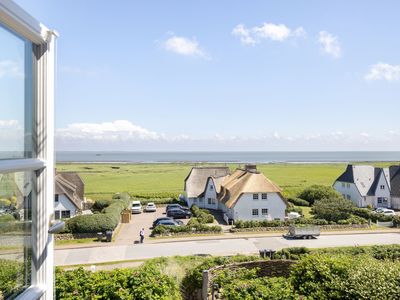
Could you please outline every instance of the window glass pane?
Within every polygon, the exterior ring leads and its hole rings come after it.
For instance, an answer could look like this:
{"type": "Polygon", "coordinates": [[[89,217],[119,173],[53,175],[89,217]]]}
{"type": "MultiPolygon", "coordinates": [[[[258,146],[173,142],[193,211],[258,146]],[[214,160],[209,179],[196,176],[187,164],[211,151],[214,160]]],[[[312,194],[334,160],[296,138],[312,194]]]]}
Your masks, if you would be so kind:
{"type": "Polygon", "coordinates": [[[4,299],[11,298],[30,285],[31,257],[31,215],[32,191],[32,172],[17,172],[4,174],[0,173],[0,299],[4,299]]]}
{"type": "Polygon", "coordinates": [[[32,63],[33,59],[32,48],[32,44],[6,29],[0,23],[0,100],[1,104],[0,115],[0,159],[13,158],[28,158],[32,157],[32,127],[33,123],[32,86],[32,63]]]}

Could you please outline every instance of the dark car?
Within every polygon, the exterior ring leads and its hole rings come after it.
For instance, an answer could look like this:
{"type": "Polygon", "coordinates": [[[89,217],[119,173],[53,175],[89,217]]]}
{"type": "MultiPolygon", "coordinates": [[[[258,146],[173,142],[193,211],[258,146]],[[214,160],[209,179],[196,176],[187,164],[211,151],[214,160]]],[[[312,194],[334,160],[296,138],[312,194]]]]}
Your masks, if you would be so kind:
{"type": "Polygon", "coordinates": [[[166,211],[170,210],[171,209],[176,209],[189,210],[189,208],[188,207],[184,207],[179,204],[175,203],[173,204],[168,204],[166,207],[166,211]]]}
{"type": "Polygon", "coordinates": [[[191,217],[191,213],[189,210],[177,208],[172,208],[167,211],[167,216],[175,219],[184,218],[189,218],[191,217]]]}
{"type": "Polygon", "coordinates": [[[183,224],[183,222],[179,220],[167,219],[169,220],[162,220],[158,222],[157,226],[161,225],[168,226],[179,226],[183,224]]]}
{"type": "Polygon", "coordinates": [[[153,228],[157,226],[160,221],[167,220],[173,220],[172,218],[168,217],[160,217],[153,221],[153,228]]]}

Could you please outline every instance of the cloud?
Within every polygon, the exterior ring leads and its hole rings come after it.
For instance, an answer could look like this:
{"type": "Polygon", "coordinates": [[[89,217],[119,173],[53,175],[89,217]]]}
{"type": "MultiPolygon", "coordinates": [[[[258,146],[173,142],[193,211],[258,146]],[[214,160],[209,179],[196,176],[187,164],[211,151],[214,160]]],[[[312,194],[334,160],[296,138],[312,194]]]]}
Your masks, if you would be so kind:
{"type": "Polygon", "coordinates": [[[8,77],[20,79],[24,77],[24,74],[20,64],[14,61],[10,60],[4,60],[0,61],[0,78],[8,77]]]}
{"type": "Polygon", "coordinates": [[[161,137],[159,134],[136,125],[126,120],[117,120],[112,122],[96,123],[74,123],[69,125],[65,128],[59,129],[56,132],[57,137],[62,139],[100,140],[105,142],[110,141],[144,140],[155,140],[161,137]]]}
{"type": "Polygon", "coordinates": [[[318,41],[321,46],[321,51],[322,49],[323,53],[327,54],[335,58],[337,58],[341,57],[342,53],[341,47],[339,41],[337,37],[325,31],[320,31],[318,37],[318,41]]]}
{"type": "MultiPolygon", "coordinates": [[[[400,135],[398,131],[391,130],[376,132],[343,132],[339,130],[328,133],[310,132],[294,135],[286,134],[275,131],[261,135],[242,135],[214,133],[208,136],[194,136],[183,133],[172,135],[154,131],[135,124],[127,120],[117,120],[112,122],[90,123],[74,123],[56,130],[56,140],[57,150],[128,151],[224,151],[232,150],[241,151],[324,151],[349,150],[397,150],[400,146],[400,135]]],[[[12,120],[0,122],[0,129],[2,125],[11,126],[16,123],[12,120]]],[[[11,138],[9,134],[6,139],[2,139],[6,142],[11,138]]],[[[0,131],[6,133],[12,130],[0,130],[0,131]]]]}
{"type": "Polygon", "coordinates": [[[378,80],[395,81],[400,80],[400,65],[392,65],[385,63],[378,63],[371,66],[369,72],[365,75],[365,79],[369,81],[378,80]]]}
{"type": "Polygon", "coordinates": [[[291,37],[306,37],[306,32],[303,27],[299,27],[293,30],[283,24],[264,23],[260,26],[256,26],[248,28],[243,24],[239,24],[232,29],[232,34],[240,39],[241,43],[245,45],[254,45],[260,42],[265,39],[273,41],[283,42],[284,41],[291,37]]]}
{"type": "Polygon", "coordinates": [[[168,51],[181,55],[186,56],[199,57],[205,59],[210,59],[209,55],[204,52],[205,51],[200,48],[199,44],[195,38],[191,39],[181,36],[177,36],[172,33],[172,36],[162,43],[163,48],[168,51]]]}

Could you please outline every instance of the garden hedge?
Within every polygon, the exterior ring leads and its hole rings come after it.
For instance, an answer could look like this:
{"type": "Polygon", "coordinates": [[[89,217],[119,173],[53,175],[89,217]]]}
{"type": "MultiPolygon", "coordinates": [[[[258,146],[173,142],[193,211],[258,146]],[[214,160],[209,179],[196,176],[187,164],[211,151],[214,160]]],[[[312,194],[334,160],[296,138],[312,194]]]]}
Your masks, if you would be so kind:
{"type": "Polygon", "coordinates": [[[190,209],[192,213],[193,217],[196,217],[199,223],[204,224],[212,223],[215,221],[214,217],[209,211],[205,209],[201,209],[197,206],[196,205],[192,205],[190,209]]]}

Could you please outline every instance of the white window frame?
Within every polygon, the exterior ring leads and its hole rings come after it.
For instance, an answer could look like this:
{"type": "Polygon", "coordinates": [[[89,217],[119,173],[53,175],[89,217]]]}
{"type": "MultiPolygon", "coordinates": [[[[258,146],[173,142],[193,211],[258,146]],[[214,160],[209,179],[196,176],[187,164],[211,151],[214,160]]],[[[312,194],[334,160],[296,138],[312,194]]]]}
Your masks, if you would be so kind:
{"type": "Polygon", "coordinates": [[[254,217],[258,217],[259,215],[259,209],[257,208],[258,209],[253,208],[252,211],[252,216],[254,217]],[[257,214],[254,214],[255,211],[257,211],[257,214]]]}
{"type": "Polygon", "coordinates": [[[50,223],[53,218],[54,202],[54,86],[55,54],[55,41],[58,35],[56,32],[48,29],[11,0],[0,0],[0,24],[6,28],[15,32],[33,43],[33,69],[34,73],[32,87],[34,105],[34,148],[35,158],[12,160],[0,160],[0,172],[7,173],[25,171],[34,171],[35,181],[36,201],[32,205],[32,239],[31,285],[15,299],[54,299],[54,243],[53,236],[48,233],[50,223]]]}
{"type": "Polygon", "coordinates": [[[261,200],[268,200],[268,194],[266,193],[262,193],[261,196],[261,200]]]}
{"type": "Polygon", "coordinates": [[[253,196],[253,200],[259,200],[259,194],[257,193],[253,193],[253,194],[252,198],[253,196]]]}
{"type": "Polygon", "coordinates": [[[262,208],[261,211],[261,215],[264,216],[268,215],[268,208],[262,208]],[[266,210],[266,213],[263,212],[266,210]]]}

